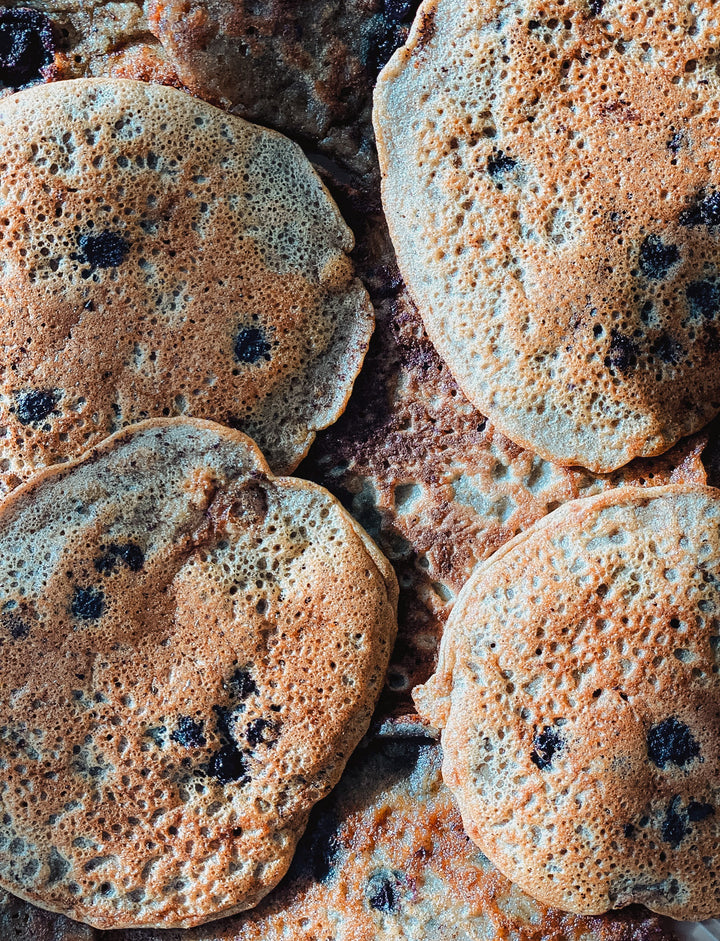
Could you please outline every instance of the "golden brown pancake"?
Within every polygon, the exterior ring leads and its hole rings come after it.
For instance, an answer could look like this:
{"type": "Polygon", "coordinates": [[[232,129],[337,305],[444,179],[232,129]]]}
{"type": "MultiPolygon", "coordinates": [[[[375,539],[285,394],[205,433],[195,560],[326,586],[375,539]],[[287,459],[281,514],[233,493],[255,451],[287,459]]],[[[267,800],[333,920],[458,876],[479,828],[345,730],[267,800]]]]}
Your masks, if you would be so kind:
{"type": "Polygon", "coordinates": [[[717,353],[720,342],[720,174],[715,126],[719,85],[715,59],[720,17],[716,5],[679,0],[655,15],[657,7],[630,0],[553,0],[540,6],[527,0],[428,0],[420,8],[409,40],[382,72],[375,94],[375,120],[383,182],[383,200],[400,267],[434,343],[471,402],[512,440],[556,462],[607,473],[637,456],[655,456],[703,425],[720,410],[720,376],[717,353]]]}
{"type": "Polygon", "coordinates": [[[720,915],[718,848],[720,841],[720,737],[718,612],[720,491],[706,487],[673,485],[659,488],[623,488],[566,504],[512,541],[476,569],[460,595],[444,633],[437,673],[413,694],[423,716],[442,730],[443,778],[458,799],[466,831],[504,874],[541,901],[572,912],[595,914],[636,902],[677,919],[699,920],[720,915]]]}
{"type": "Polygon", "coordinates": [[[0,885],[21,897],[98,927],[193,925],[253,906],[284,875],[312,805],[332,788],[370,720],[394,638],[397,587],[393,569],[362,530],[325,490],[301,480],[273,477],[256,446],[243,435],[212,423],[174,419],[143,423],[111,437],[80,460],[39,475],[0,504],[0,673],[5,695],[0,706],[0,885]]]}
{"type": "Polygon", "coordinates": [[[73,457],[115,430],[148,417],[178,415],[211,418],[251,433],[276,471],[293,470],[320,429],[341,414],[364,355],[373,325],[372,307],[347,255],[354,241],[331,198],[297,145],[277,134],[249,124],[171,88],[117,80],[82,80],[37,86],[0,101],[0,155],[4,167],[0,235],[0,324],[5,342],[0,363],[0,486],[8,490],[41,467],[73,457]]]}

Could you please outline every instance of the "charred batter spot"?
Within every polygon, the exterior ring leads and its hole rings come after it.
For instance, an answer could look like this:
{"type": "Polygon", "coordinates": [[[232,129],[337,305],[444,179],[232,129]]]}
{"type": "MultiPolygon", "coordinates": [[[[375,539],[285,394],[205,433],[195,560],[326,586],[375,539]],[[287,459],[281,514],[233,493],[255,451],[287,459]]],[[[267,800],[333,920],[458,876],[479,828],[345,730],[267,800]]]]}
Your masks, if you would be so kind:
{"type": "Polygon", "coordinates": [[[680,260],[680,254],[677,246],[671,243],[664,243],[658,236],[650,234],[644,239],[640,247],[639,258],[639,268],[648,279],[659,280],[664,278],[672,266],[680,260]]]}
{"type": "Polygon", "coordinates": [[[109,575],[121,564],[134,572],[140,571],[144,564],[144,554],[137,544],[130,542],[123,544],[110,544],[106,552],[95,561],[95,568],[100,574],[109,575]]]}
{"type": "Polygon", "coordinates": [[[615,370],[621,373],[625,373],[637,365],[638,347],[632,339],[613,328],[611,335],[611,341],[607,356],[604,361],[606,368],[615,370]]]}
{"type": "Polygon", "coordinates": [[[675,717],[671,716],[649,730],[647,737],[647,746],[648,756],[656,766],[663,769],[670,763],[682,767],[700,755],[700,746],[692,735],[689,727],[675,717]]]}
{"type": "Polygon", "coordinates": [[[186,748],[199,748],[206,746],[206,740],[203,729],[203,723],[196,721],[188,716],[179,716],[175,730],[171,733],[170,738],[175,742],[186,748]]]}
{"type": "Polygon", "coordinates": [[[0,7],[0,87],[20,88],[51,79],[54,71],[53,67],[56,48],[52,22],[45,14],[31,8],[14,8],[0,7]]]}
{"type": "Polygon", "coordinates": [[[720,192],[715,191],[708,193],[701,192],[696,203],[681,213],[679,219],[681,225],[692,226],[704,225],[710,227],[720,224],[720,192]]]}
{"type": "Polygon", "coordinates": [[[387,870],[382,870],[373,874],[369,880],[366,890],[366,897],[371,907],[386,914],[393,914],[399,911],[402,885],[401,874],[387,870]]]}
{"type": "Polygon", "coordinates": [[[653,345],[651,349],[652,354],[657,356],[665,363],[672,365],[677,365],[682,359],[685,353],[684,349],[681,344],[668,334],[663,332],[658,338],[653,345]]]}
{"type": "Polygon", "coordinates": [[[75,589],[71,605],[71,613],[77,618],[83,620],[95,620],[101,617],[105,608],[105,599],[102,591],[92,587],[84,588],[79,587],[75,589]]]}
{"type": "Polygon", "coordinates": [[[269,361],[271,358],[270,354],[271,346],[262,330],[257,327],[242,327],[237,335],[234,347],[235,356],[238,361],[245,364],[255,364],[262,359],[269,361]]]}
{"type": "Polygon", "coordinates": [[[129,243],[119,235],[110,231],[105,231],[97,234],[84,234],[78,240],[78,246],[80,250],[80,261],[90,266],[91,271],[100,268],[118,267],[124,261],[130,249],[129,243]]]}
{"type": "Polygon", "coordinates": [[[674,849],[680,844],[689,831],[686,820],[678,812],[680,801],[680,797],[675,797],[667,808],[665,818],[661,827],[661,832],[663,841],[669,844],[674,849]]]}
{"type": "Polygon", "coordinates": [[[565,742],[563,738],[557,730],[546,725],[540,732],[536,732],[533,739],[533,750],[530,756],[531,760],[539,769],[543,771],[552,767],[555,756],[563,750],[565,746],[565,742]]]}
{"type": "Polygon", "coordinates": [[[714,318],[720,309],[720,287],[715,280],[706,279],[689,283],[686,288],[686,296],[690,312],[694,317],[714,318]]]}
{"type": "Polygon", "coordinates": [[[339,824],[334,813],[321,806],[313,811],[306,831],[298,846],[292,865],[291,878],[305,875],[322,884],[328,884],[334,876],[342,849],[338,836],[339,824]]]}
{"type": "Polygon", "coordinates": [[[44,390],[26,389],[14,392],[15,405],[13,409],[18,420],[23,425],[33,425],[42,422],[54,413],[60,394],[54,390],[44,390]]]}

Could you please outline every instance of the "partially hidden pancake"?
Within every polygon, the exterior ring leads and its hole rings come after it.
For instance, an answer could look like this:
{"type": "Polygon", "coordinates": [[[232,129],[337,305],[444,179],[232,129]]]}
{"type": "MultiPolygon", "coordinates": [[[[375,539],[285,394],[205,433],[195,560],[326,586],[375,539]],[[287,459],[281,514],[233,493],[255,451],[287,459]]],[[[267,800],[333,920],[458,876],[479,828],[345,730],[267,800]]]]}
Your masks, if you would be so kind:
{"type": "Polygon", "coordinates": [[[173,88],[111,80],[80,80],[37,86],[0,101],[0,157],[3,169],[0,221],[0,325],[4,343],[0,365],[0,487],[11,488],[38,469],[77,454],[119,428],[151,416],[186,415],[217,420],[252,434],[276,472],[294,469],[316,434],[342,412],[364,355],[373,325],[372,307],[348,257],[354,238],[299,147],[284,137],[228,115],[173,88]]]}
{"type": "Polygon", "coordinates": [[[466,831],[502,872],[535,897],[565,910],[591,914],[636,902],[677,919],[699,920],[720,915],[720,652],[718,588],[720,581],[720,490],[705,487],[672,485],[645,489],[625,488],[569,503],[514,540],[476,569],[457,601],[443,637],[436,675],[413,694],[423,716],[442,730],[443,777],[458,799],[466,831]]]}
{"type": "MultiPolygon", "coordinates": [[[[217,923],[184,931],[135,930],[73,935],[70,930],[91,931],[73,923],[54,921],[66,931],[61,941],[185,941],[464,941],[512,938],[516,941],[669,941],[675,936],[671,928],[639,908],[595,917],[571,916],[536,903],[502,876],[465,836],[456,806],[440,775],[441,752],[437,744],[415,716],[382,722],[354,753],[336,790],[314,809],[287,877],[257,908],[217,923]]],[[[23,902],[6,903],[5,911],[38,922],[46,916],[23,902]]],[[[7,941],[27,941],[27,936],[9,934],[7,941]]],[[[0,929],[6,927],[0,907],[0,929]]]]}
{"type": "Polygon", "coordinates": [[[395,631],[396,583],[392,568],[361,529],[326,491],[306,481],[273,476],[251,439],[213,423],[172,419],[144,423],[114,435],[79,461],[40,474],[0,504],[0,671],[3,690],[0,723],[0,885],[21,897],[101,928],[128,926],[188,926],[253,906],[284,875],[312,805],[332,788],[368,724],[382,682],[395,631]]]}
{"type": "Polygon", "coordinates": [[[385,208],[401,270],[434,343],[470,400],[510,439],[556,462],[607,473],[637,456],[654,456],[703,425],[720,410],[720,266],[720,163],[715,124],[720,101],[716,62],[720,15],[716,5],[678,0],[662,7],[629,0],[549,0],[539,6],[529,0],[426,0],[419,10],[409,40],[384,69],[376,89],[375,115],[385,208]]]}

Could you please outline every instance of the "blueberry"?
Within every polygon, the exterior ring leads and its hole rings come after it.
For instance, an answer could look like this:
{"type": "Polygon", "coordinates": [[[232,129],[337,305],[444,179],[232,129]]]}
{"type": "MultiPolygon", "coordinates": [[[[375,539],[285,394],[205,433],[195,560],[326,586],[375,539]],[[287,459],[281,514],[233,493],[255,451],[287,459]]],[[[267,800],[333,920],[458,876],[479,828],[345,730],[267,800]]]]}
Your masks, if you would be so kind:
{"type": "Polygon", "coordinates": [[[253,678],[247,670],[239,668],[235,671],[230,679],[231,690],[238,699],[245,700],[250,696],[259,694],[259,690],[253,678]]]}
{"type": "Polygon", "coordinates": [[[659,280],[665,277],[670,268],[679,260],[680,256],[677,246],[673,244],[665,244],[657,235],[648,235],[643,241],[640,247],[639,260],[640,269],[645,276],[653,280],[659,280]]]}
{"type": "Polygon", "coordinates": [[[675,132],[672,136],[667,143],[667,147],[673,154],[677,154],[682,146],[683,142],[683,136],[680,132],[675,132]]]}
{"type": "Polygon", "coordinates": [[[203,733],[203,724],[194,720],[188,716],[179,716],[176,728],[171,734],[170,738],[177,743],[187,748],[199,748],[206,746],[206,739],[203,733]]]}
{"type": "Polygon", "coordinates": [[[376,76],[391,57],[396,49],[401,46],[407,37],[407,29],[394,16],[380,15],[372,18],[369,22],[366,31],[365,47],[362,57],[369,72],[376,76]]]}
{"type": "Polygon", "coordinates": [[[116,544],[109,544],[106,554],[95,560],[95,567],[98,572],[105,575],[111,574],[115,570],[118,560],[134,572],[140,571],[144,564],[144,555],[140,547],[134,543],[116,544]]]}
{"type": "Polygon", "coordinates": [[[6,605],[4,610],[0,614],[0,625],[2,629],[8,631],[12,638],[18,640],[27,637],[30,632],[30,623],[15,610],[15,603],[10,603],[12,607],[6,605]]]}
{"type": "Polygon", "coordinates": [[[661,828],[661,832],[663,841],[669,843],[672,848],[676,848],[682,841],[689,831],[685,820],[677,812],[680,800],[677,796],[667,808],[666,815],[661,828]]]}
{"type": "Polygon", "coordinates": [[[563,750],[565,743],[563,738],[557,730],[547,726],[545,726],[541,732],[535,734],[533,741],[533,750],[530,756],[532,762],[541,770],[545,770],[551,767],[554,758],[557,753],[563,750]]]}
{"type": "Polygon", "coordinates": [[[247,773],[248,769],[245,758],[234,745],[225,745],[211,757],[207,770],[208,775],[216,779],[222,784],[233,782],[247,783],[250,779],[247,773]]]}
{"type": "Polygon", "coordinates": [[[683,211],[680,215],[679,220],[682,225],[691,226],[703,225],[710,226],[714,226],[720,224],[720,192],[713,191],[709,194],[701,193],[699,199],[696,204],[683,211]]]}
{"type": "Polygon", "coordinates": [[[687,815],[688,813],[688,819],[692,822],[699,822],[704,820],[710,816],[714,816],[715,810],[712,804],[693,801],[691,801],[688,806],[687,815]]]}
{"type": "Polygon", "coordinates": [[[631,839],[635,839],[635,827],[631,824],[626,824],[623,829],[623,832],[626,838],[631,839]]]}
{"type": "Polygon", "coordinates": [[[216,717],[216,733],[219,738],[227,742],[233,743],[233,739],[231,727],[233,719],[233,711],[223,706],[215,705],[212,707],[216,717]]]}
{"type": "Polygon", "coordinates": [[[278,727],[277,723],[263,718],[258,718],[249,723],[245,730],[245,737],[248,743],[252,746],[256,746],[259,744],[266,744],[270,745],[274,744],[277,739],[278,727]]]}
{"type": "Polygon", "coordinates": [[[411,21],[419,4],[417,0],[384,0],[383,7],[383,11],[386,18],[396,22],[404,22],[411,21]]]}
{"type": "Polygon", "coordinates": [[[504,174],[512,170],[517,166],[517,162],[512,158],[508,156],[501,150],[495,149],[492,153],[487,162],[487,171],[491,177],[495,178],[504,174]]]}
{"type": "Polygon", "coordinates": [[[647,744],[648,756],[659,768],[664,769],[668,763],[684,766],[699,755],[701,749],[687,726],[676,718],[671,716],[649,730],[647,737],[647,744]]]}
{"type": "Polygon", "coordinates": [[[594,16],[599,16],[602,11],[604,3],[604,0],[589,0],[589,9],[590,13],[594,16]]]}
{"type": "Polygon", "coordinates": [[[702,280],[689,283],[686,288],[686,296],[691,314],[708,318],[714,317],[720,309],[720,287],[715,280],[702,280]]]}
{"type": "Polygon", "coordinates": [[[54,411],[58,396],[51,390],[34,390],[30,389],[15,392],[15,413],[19,422],[24,425],[35,424],[43,421],[54,411]]]}
{"type": "Polygon", "coordinates": [[[100,590],[91,587],[89,588],[76,588],[73,597],[71,605],[71,611],[74,616],[83,620],[92,620],[100,618],[103,613],[105,605],[104,600],[104,593],[100,590]]]}
{"type": "Polygon", "coordinates": [[[249,364],[256,364],[262,357],[269,361],[271,345],[267,342],[264,333],[257,327],[244,327],[239,332],[236,339],[234,349],[235,355],[238,361],[249,364]]]}
{"type": "Polygon", "coordinates": [[[54,63],[55,49],[52,21],[44,14],[36,10],[25,8],[0,8],[0,85],[17,88],[46,80],[46,71],[54,63]]]}
{"type": "Polygon", "coordinates": [[[100,268],[117,267],[123,262],[129,251],[129,243],[119,235],[109,231],[105,231],[97,234],[85,234],[79,238],[78,243],[81,252],[80,260],[89,265],[93,269],[100,268]]]}
{"type": "Polygon", "coordinates": [[[371,907],[387,914],[392,914],[398,912],[400,899],[400,881],[397,873],[385,870],[372,874],[366,889],[366,896],[371,907]]]}
{"type": "Polygon", "coordinates": [[[651,348],[651,352],[660,358],[663,362],[674,365],[680,362],[685,352],[682,346],[676,340],[666,333],[660,335],[651,348]]]}
{"type": "Polygon", "coordinates": [[[637,363],[638,348],[633,340],[614,329],[611,332],[611,341],[607,356],[604,361],[606,367],[623,373],[634,367],[637,363]]]}

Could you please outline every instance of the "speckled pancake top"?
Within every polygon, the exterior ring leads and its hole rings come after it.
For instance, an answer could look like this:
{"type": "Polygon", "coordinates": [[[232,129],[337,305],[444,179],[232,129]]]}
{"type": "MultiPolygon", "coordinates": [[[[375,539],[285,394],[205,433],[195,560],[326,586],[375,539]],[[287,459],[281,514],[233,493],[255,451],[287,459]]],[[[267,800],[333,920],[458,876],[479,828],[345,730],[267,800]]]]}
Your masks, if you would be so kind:
{"type": "Polygon", "coordinates": [[[151,416],[186,415],[217,420],[252,434],[277,472],[294,469],[318,430],[342,412],[367,346],[374,319],[369,300],[347,256],[354,239],[299,147],[283,137],[226,114],[175,89],[120,80],[82,80],[35,87],[0,101],[0,256],[0,327],[4,342],[0,368],[0,487],[10,489],[37,469],[78,454],[116,429],[151,416]]]}
{"type": "Polygon", "coordinates": [[[720,164],[718,152],[720,13],[715,3],[558,0],[428,0],[420,8],[408,43],[384,69],[376,90],[375,119],[383,181],[383,200],[401,269],[433,340],[471,401],[514,441],[558,462],[607,472],[640,455],[655,455],[707,422],[720,409],[720,371],[718,367],[720,296],[720,164]]]}
{"type": "Polygon", "coordinates": [[[461,593],[443,635],[437,673],[414,694],[422,714],[442,729],[443,777],[459,801],[466,830],[502,872],[535,897],[566,910],[590,914],[638,902],[659,913],[694,921],[720,914],[720,704],[720,612],[717,589],[720,582],[720,491],[707,487],[672,485],[645,489],[626,488],[568,503],[501,549],[477,569],[461,593]]]}
{"type": "Polygon", "coordinates": [[[0,706],[0,884],[21,897],[99,927],[193,925],[252,906],[282,877],[312,805],[336,783],[348,756],[367,727],[383,678],[394,634],[397,587],[391,567],[360,528],[325,490],[301,480],[272,477],[256,446],[243,435],[212,423],[172,419],[145,423],[119,433],[67,468],[52,468],[12,494],[0,507],[0,681],[7,692],[0,706]]]}

